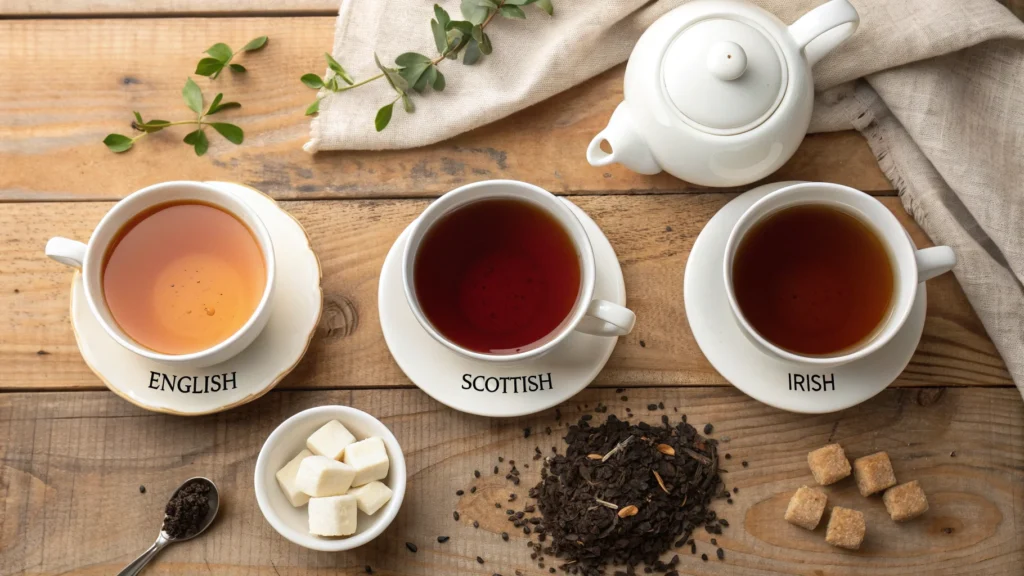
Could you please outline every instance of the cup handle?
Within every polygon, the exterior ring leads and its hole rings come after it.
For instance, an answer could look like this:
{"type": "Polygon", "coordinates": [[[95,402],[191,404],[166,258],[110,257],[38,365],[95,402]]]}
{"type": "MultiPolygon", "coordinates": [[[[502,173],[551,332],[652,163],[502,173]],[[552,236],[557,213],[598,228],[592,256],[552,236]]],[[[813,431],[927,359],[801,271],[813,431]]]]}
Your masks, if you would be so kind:
{"type": "Polygon", "coordinates": [[[87,245],[81,242],[76,241],[61,237],[53,237],[47,243],[45,249],[45,254],[50,258],[65,265],[81,269],[84,263],[87,245]]]}
{"type": "Polygon", "coordinates": [[[588,334],[600,336],[621,336],[630,333],[635,323],[636,317],[634,312],[622,306],[604,300],[596,299],[589,304],[583,323],[576,327],[578,331],[588,334]]]}
{"type": "Polygon", "coordinates": [[[949,246],[937,246],[916,251],[915,255],[917,265],[919,282],[923,282],[942,274],[952,269],[956,263],[956,257],[954,251],[949,246]]]}

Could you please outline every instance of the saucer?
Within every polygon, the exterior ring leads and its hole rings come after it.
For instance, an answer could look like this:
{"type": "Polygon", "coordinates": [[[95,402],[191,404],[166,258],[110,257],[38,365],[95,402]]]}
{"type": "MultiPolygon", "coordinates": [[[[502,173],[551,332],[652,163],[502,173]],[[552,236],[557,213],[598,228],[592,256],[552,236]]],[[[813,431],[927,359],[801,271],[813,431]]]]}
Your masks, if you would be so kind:
{"type": "Polygon", "coordinates": [[[908,365],[921,338],[926,314],[926,291],[924,282],[919,284],[916,298],[907,321],[887,346],[859,360],[834,368],[817,368],[798,364],[767,355],[759,349],[741,332],[727,299],[722,268],[727,240],[734,226],[746,209],[770,192],[798,182],[781,182],[761,186],[742,194],[727,204],[706,224],[693,245],[684,273],[684,304],[691,329],[699,346],[714,368],[736,387],[758,401],[783,410],[802,413],[826,413],[838,411],[866,401],[886,388],[908,365]]]}
{"type": "Polygon", "coordinates": [[[112,391],[134,404],[148,410],[179,415],[199,415],[223,411],[251,401],[265,394],[295,367],[304,354],[317,326],[322,308],[321,271],[318,260],[301,225],[271,198],[256,190],[239,184],[223,182],[206,183],[239,196],[255,211],[266,226],[273,242],[278,270],[270,320],[255,341],[241,353],[218,365],[199,369],[179,369],[155,362],[127,350],[110,337],[93,314],[86,301],[80,272],[75,272],[71,294],[71,320],[78,346],[87,365],[112,391]]]}
{"type": "MultiPolygon", "coordinates": [[[[510,417],[536,413],[565,401],[586,387],[604,367],[617,342],[618,338],[594,336],[575,331],[564,342],[545,355],[515,363],[493,363],[463,357],[432,338],[416,320],[405,296],[402,278],[402,257],[412,224],[410,224],[393,245],[386,258],[379,279],[378,298],[381,326],[387,345],[400,368],[419,388],[441,403],[460,411],[483,416],[510,417]]],[[[596,266],[595,297],[625,306],[625,287],[621,268],[611,244],[589,216],[568,200],[562,199],[579,219],[592,244],[596,266]]]]}

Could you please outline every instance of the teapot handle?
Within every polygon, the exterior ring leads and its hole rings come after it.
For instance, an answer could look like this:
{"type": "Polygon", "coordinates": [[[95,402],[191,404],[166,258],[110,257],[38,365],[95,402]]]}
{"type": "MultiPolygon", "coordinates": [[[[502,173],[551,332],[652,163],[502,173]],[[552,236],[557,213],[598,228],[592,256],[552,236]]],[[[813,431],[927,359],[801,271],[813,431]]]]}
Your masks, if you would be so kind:
{"type": "Polygon", "coordinates": [[[831,0],[804,15],[789,27],[790,33],[798,46],[803,49],[808,62],[812,66],[828,53],[851,37],[859,25],[859,14],[848,0],[831,0]]]}

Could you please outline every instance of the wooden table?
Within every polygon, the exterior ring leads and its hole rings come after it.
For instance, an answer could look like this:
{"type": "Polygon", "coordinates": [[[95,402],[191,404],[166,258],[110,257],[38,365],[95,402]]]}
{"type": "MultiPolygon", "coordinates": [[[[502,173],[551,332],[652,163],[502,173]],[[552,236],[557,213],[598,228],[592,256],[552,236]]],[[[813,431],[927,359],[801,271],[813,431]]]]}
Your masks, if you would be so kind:
{"type": "MultiPolygon", "coordinates": [[[[615,414],[655,419],[685,412],[694,424],[715,423],[715,437],[731,436],[727,483],[740,489],[732,505],[717,506],[732,527],[717,539],[727,558],[717,561],[706,533],[697,534],[699,551],[712,553],[708,564],[683,552],[682,574],[1021,574],[1024,566],[1024,405],[994,347],[951,274],[930,282],[925,334],[911,364],[891,388],[857,408],[826,416],[791,415],[759,404],[729,386],[701,355],[687,326],[682,299],[682,270],[693,241],[707,220],[738,191],[707,191],[663,175],[643,177],[616,166],[604,170],[588,167],[581,152],[621,98],[621,67],[526,111],[435,146],[409,151],[306,154],[301,149],[309,127],[302,113],[312,94],[296,80],[303,72],[323,69],[321,53],[330,47],[337,0],[100,0],[4,0],[1,10],[0,46],[0,424],[0,575],[113,574],[153,540],[168,491],[189,476],[203,474],[219,482],[225,502],[221,518],[203,539],[166,551],[147,574],[288,575],[361,574],[368,564],[380,575],[541,574],[518,533],[506,544],[498,535],[508,524],[492,503],[506,501],[512,486],[491,471],[498,455],[519,460],[528,485],[538,478],[532,450],[560,445],[565,423],[602,402],[615,414]],[[144,412],[106,391],[78,355],[68,318],[69,270],[42,257],[43,244],[53,234],[84,239],[113,201],[145,185],[169,179],[229,180],[252,184],[277,198],[306,226],[324,268],[325,315],[308,355],[276,391],[247,406],[219,415],[189,419],[144,412]],[[530,417],[496,420],[454,413],[413,388],[389,355],[381,334],[375,300],[379,270],[389,245],[431,198],[462,183],[487,178],[518,178],[569,196],[601,225],[620,256],[638,327],[620,342],[605,371],[589,389],[561,407],[561,422],[549,411],[530,417]],[[369,546],[347,554],[313,553],[281,539],[260,516],[252,492],[253,466],[262,441],[279,422],[302,408],[332,403],[353,405],[383,418],[404,445],[409,465],[409,489],[403,510],[391,528],[369,546]],[[861,500],[849,480],[833,491],[832,501],[866,511],[870,532],[861,553],[841,552],[824,544],[822,528],[811,534],[781,521],[789,495],[811,481],[804,454],[829,441],[840,441],[853,456],[888,450],[900,479],[919,479],[930,495],[929,514],[901,527],[889,521],[879,500],[861,500]],[[148,117],[182,110],[179,88],[206,46],[221,40],[236,47],[259,34],[270,34],[269,48],[252,58],[248,77],[219,79],[218,87],[246,102],[235,118],[248,135],[240,148],[216,140],[205,158],[196,158],[176,131],[156,135],[127,155],[112,155],[99,142],[107,132],[126,130],[132,108],[148,117]],[[661,401],[667,408],[649,413],[646,405],[661,401]],[[420,545],[416,555],[405,550],[406,541],[420,545]]],[[[771,178],[837,181],[875,194],[898,215],[921,246],[930,242],[906,215],[862,137],[851,132],[809,136],[797,155],[771,178]]]]}

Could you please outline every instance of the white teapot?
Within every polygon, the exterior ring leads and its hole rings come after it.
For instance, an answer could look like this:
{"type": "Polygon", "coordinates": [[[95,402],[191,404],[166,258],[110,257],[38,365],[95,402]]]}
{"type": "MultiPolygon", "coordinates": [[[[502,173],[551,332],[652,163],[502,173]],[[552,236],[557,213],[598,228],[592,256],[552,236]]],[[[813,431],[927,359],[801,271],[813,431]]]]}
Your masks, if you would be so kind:
{"type": "Polygon", "coordinates": [[[741,0],[697,0],[674,9],[659,19],[641,36],[630,57],[625,73],[624,100],[615,110],[607,127],[595,136],[587,149],[587,160],[595,167],[618,162],[640,174],[655,174],[663,170],[692,183],[709,186],[738,186],[758,180],[774,172],[791,157],[807,132],[813,105],[812,65],[855,33],[860,17],[848,0],[832,0],[810,11],[789,27],[771,13],[741,0]],[[601,149],[605,142],[611,151],[601,149]]]}

